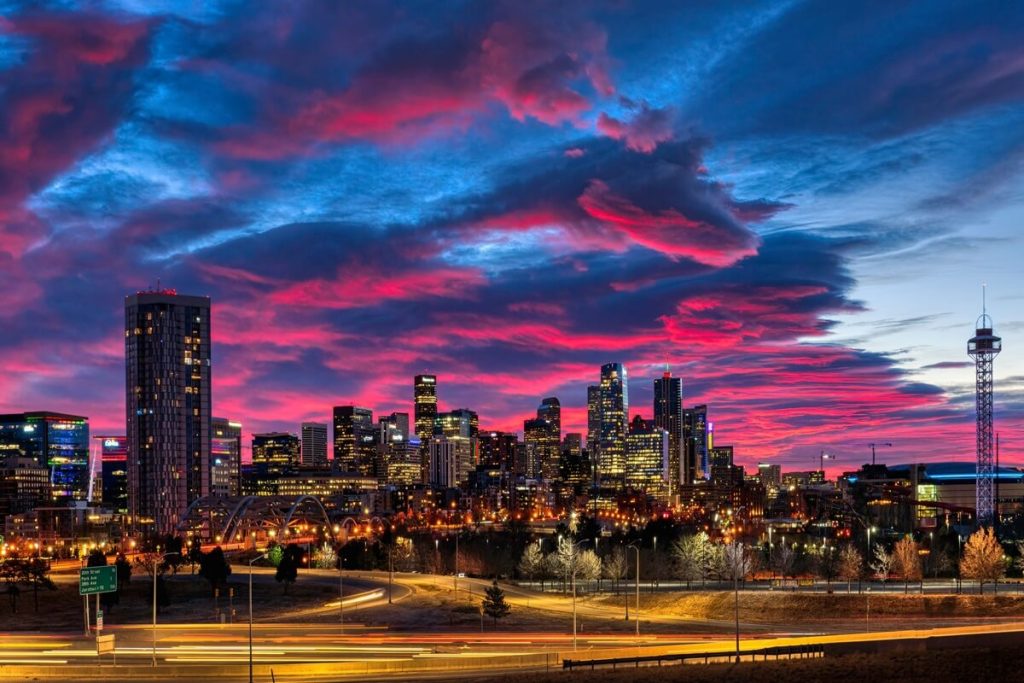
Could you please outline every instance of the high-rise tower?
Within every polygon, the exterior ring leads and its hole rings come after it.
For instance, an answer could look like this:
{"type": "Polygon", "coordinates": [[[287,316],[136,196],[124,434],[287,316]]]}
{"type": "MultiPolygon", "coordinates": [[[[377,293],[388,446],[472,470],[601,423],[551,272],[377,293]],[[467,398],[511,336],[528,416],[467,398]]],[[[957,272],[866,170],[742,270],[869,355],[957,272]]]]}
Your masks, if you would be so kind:
{"type": "Polygon", "coordinates": [[[654,381],[654,419],[655,425],[669,434],[669,466],[666,474],[668,486],[667,493],[670,499],[678,490],[680,484],[684,483],[683,452],[683,426],[682,383],[681,378],[674,377],[666,370],[661,378],[654,381]]]}
{"type": "Polygon", "coordinates": [[[976,334],[968,342],[968,355],[974,358],[976,369],[976,521],[979,527],[989,526],[993,523],[995,512],[994,486],[995,472],[993,460],[993,362],[995,357],[1001,350],[1001,339],[993,334],[993,324],[983,304],[983,312],[976,323],[976,334]]]}
{"type": "Polygon", "coordinates": [[[415,432],[421,442],[425,442],[433,435],[435,423],[437,416],[437,380],[435,375],[417,375],[414,379],[414,416],[415,432]]]}
{"type": "Polygon", "coordinates": [[[600,401],[600,433],[598,445],[598,471],[599,481],[621,487],[625,469],[626,438],[628,431],[628,387],[626,367],[620,363],[609,363],[601,366],[600,401]]]}
{"type": "Polygon", "coordinates": [[[182,515],[193,500],[209,493],[210,475],[211,368],[210,301],[208,297],[179,295],[173,290],[139,292],[125,298],[126,399],[129,513],[135,522],[152,523],[151,530],[158,534],[173,533],[182,515]]]}

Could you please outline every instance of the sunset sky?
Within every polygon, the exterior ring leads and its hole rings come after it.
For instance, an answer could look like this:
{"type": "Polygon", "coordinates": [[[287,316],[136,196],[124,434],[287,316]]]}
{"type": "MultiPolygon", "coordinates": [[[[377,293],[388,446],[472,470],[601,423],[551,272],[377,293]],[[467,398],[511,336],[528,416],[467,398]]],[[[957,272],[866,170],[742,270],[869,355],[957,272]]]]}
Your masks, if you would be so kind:
{"type": "Polygon", "coordinates": [[[562,400],[564,430],[585,431],[586,388],[607,361],[627,364],[631,411],[651,418],[652,382],[668,366],[683,379],[685,404],[708,403],[718,443],[733,443],[739,464],[780,461],[786,469],[815,467],[822,448],[839,455],[834,469],[853,469],[870,457],[869,442],[891,440],[890,461],[974,459],[973,369],[965,350],[988,283],[988,308],[1006,349],[996,362],[996,421],[1006,463],[1024,460],[1024,276],[1024,2],[400,2],[211,2],[135,0],[20,4],[0,2],[0,411],[52,410],[89,415],[94,433],[124,430],[124,295],[156,285],[213,297],[213,414],[243,421],[245,431],[297,430],[300,420],[328,421],[333,404],[412,412],[412,375],[437,373],[441,408],[474,408],[484,428],[519,430],[545,395],[562,400]]]}

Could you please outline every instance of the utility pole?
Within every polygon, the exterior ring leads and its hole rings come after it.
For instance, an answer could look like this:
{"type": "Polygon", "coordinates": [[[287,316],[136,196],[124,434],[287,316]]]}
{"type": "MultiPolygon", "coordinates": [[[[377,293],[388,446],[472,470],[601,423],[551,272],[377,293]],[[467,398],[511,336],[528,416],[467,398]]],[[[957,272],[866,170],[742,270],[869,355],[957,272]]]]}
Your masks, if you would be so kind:
{"type": "Polygon", "coordinates": [[[876,447],[881,446],[888,447],[892,447],[894,444],[887,442],[883,443],[872,443],[868,444],[871,449],[872,455],[872,465],[876,465],[876,447]]]}

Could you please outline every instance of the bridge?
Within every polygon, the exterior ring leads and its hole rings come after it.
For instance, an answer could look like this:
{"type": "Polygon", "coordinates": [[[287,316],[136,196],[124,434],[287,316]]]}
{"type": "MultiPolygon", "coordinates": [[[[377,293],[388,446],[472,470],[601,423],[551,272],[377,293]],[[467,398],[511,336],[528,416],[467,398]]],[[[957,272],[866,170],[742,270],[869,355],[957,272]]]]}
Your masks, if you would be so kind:
{"type": "Polygon", "coordinates": [[[189,506],[178,527],[178,533],[199,539],[202,544],[246,544],[252,539],[262,542],[272,539],[289,540],[308,540],[315,537],[332,538],[343,541],[352,536],[377,534],[385,528],[386,521],[377,516],[368,517],[351,513],[329,513],[317,497],[308,495],[293,496],[203,496],[189,506]]]}

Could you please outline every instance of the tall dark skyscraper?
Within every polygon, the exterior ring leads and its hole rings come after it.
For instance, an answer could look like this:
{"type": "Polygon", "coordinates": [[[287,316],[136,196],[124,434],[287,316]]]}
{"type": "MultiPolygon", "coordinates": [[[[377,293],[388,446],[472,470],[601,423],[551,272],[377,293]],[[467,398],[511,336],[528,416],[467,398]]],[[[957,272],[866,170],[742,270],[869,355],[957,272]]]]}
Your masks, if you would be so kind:
{"type": "Polygon", "coordinates": [[[591,458],[594,458],[599,446],[600,428],[600,399],[601,393],[599,385],[589,385],[587,388],[587,428],[586,447],[590,454],[591,458]]]}
{"type": "Polygon", "coordinates": [[[334,443],[334,468],[336,472],[359,473],[364,476],[374,476],[377,453],[378,431],[374,425],[372,410],[353,406],[336,406],[333,411],[334,443]]]}
{"type": "Polygon", "coordinates": [[[609,363],[601,366],[600,399],[600,427],[597,458],[597,475],[600,482],[620,486],[625,471],[626,438],[628,431],[628,384],[626,368],[620,363],[609,363]]]}
{"type": "Polygon", "coordinates": [[[555,397],[549,397],[543,399],[537,410],[536,420],[528,420],[524,425],[524,435],[533,434],[532,441],[527,438],[527,447],[531,448],[531,443],[536,452],[534,457],[541,476],[547,481],[551,482],[561,478],[560,470],[561,450],[561,412],[559,400],[555,397]],[[531,421],[534,425],[530,426],[531,421]]]}
{"type": "Polygon", "coordinates": [[[414,379],[414,413],[415,431],[418,438],[425,443],[433,434],[438,411],[437,406],[437,380],[435,375],[417,375],[414,379]]]}
{"type": "Polygon", "coordinates": [[[89,461],[89,423],[86,417],[42,411],[34,412],[0,415],[0,459],[30,458],[40,468],[46,468],[49,472],[51,499],[48,503],[59,506],[87,500],[90,480],[89,461]]]}
{"type": "Polygon", "coordinates": [[[212,434],[211,436],[210,495],[235,496],[240,495],[241,447],[242,427],[241,423],[222,418],[213,417],[211,421],[212,434]]]}
{"type": "Polygon", "coordinates": [[[700,479],[706,479],[710,474],[710,466],[708,457],[709,439],[709,434],[706,405],[699,405],[689,409],[685,409],[683,414],[684,468],[684,475],[686,483],[691,483],[700,479]]]}
{"type": "Polygon", "coordinates": [[[683,428],[682,383],[681,378],[671,376],[671,372],[665,371],[662,377],[654,380],[654,424],[669,433],[669,463],[667,478],[669,501],[677,491],[680,483],[688,483],[683,466],[683,428]]]}
{"type": "Polygon", "coordinates": [[[179,295],[173,290],[139,292],[125,298],[126,405],[128,452],[129,509],[131,516],[145,526],[151,520],[153,533],[173,533],[189,503],[209,492],[210,474],[211,374],[210,301],[208,297],[179,295]]]}
{"type": "Polygon", "coordinates": [[[127,461],[127,438],[122,435],[102,435],[93,437],[93,441],[96,446],[97,468],[100,472],[100,491],[93,491],[93,499],[101,501],[103,505],[121,514],[127,514],[128,506],[127,461]]]}
{"type": "Polygon", "coordinates": [[[326,424],[314,422],[304,422],[301,426],[301,465],[306,468],[328,468],[327,434],[328,428],[326,424]]]}

